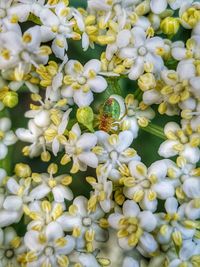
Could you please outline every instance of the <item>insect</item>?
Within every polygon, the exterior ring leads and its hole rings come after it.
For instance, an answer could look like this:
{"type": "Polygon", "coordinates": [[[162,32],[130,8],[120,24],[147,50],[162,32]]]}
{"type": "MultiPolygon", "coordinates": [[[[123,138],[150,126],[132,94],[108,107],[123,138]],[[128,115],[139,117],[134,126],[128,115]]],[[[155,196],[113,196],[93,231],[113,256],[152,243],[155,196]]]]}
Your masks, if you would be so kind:
{"type": "Polygon", "coordinates": [[[121,118],[122,118],[125,108],[120,96],[116,95],[112,95],[105,101],[101,109],[100,108],[99,121],[99,129],[105,131],[105,132],[116,131],[116,130],[118,127],[118,123],[121,118]]]}

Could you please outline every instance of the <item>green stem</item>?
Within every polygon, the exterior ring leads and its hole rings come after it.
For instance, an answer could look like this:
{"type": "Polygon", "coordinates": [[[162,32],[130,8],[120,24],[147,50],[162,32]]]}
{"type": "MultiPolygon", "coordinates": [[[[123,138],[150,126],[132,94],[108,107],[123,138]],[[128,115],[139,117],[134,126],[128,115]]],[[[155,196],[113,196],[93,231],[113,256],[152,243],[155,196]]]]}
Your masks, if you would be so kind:
{"type": "Polygon", "coordinates": [[[166,140],[166,137],[165,136],[162,128],[152,123],[148,123],[150,124],[146,127],[141,127],[141,129],[160,138],[164,140],[166,140]]]}

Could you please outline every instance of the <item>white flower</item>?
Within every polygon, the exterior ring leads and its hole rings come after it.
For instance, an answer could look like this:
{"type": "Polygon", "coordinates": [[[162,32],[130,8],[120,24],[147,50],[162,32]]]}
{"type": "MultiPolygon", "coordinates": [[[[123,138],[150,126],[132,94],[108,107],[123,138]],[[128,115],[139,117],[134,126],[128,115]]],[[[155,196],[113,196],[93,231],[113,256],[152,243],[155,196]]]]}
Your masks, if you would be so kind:
{"type": "Polygon", "coordinates": [[[23,213],[22,210],[22,201],[20,197],[9,195],[6,196],[5,193],[1,193],[0,196],[0,227],[4,227],[12,224],[15,223],[19,222],[23,213]]]}
{"type": "Polygon", "coordinates": [[[14,80],[13,81],[14,74],[15,76],[14,69],[7,69],[9,70],[2,71],[1,74],[3,78],[7,81],[7,87],[13,91],[15,91],[19,90],[22,86],[26,86],[30,91],[30,92],[34,93],[38,93],[39,89],[39,88],[38,84],[34,84],[30,81],[32,81],[32,79],[37,79],[37,74],[34,72],[29,72],[29,75],[31,75],[27,77],[23,77],[20,81],[14,80]]]}
{"type": "MultiPolygon", "coordinates": [[[[55,201],[60,203],[64,203],[65,199],[69,201],[73,199],[73,194],[71,190],[67,185],[69,185],[72,181],[72,177],[68,175],[65,175],[65,174],[54,177],[55,172],[53,172],[53,168],[49,168],[49,173],[36,174],[38,175],[38,182],[39,184],[34,187],[30,192],[29,196],[33,199],[39,200],[49,195],[51,192],[55,201]]],[[[51,166],[52,165],[48,166],[51,167],[51,166]]]]}
{"type": "Polygon", "coordinates": [[[188,39],[186,43],[186,48],[183,42],[178,41],[174,43],[173,43],[171,52],[173,57],[178,60],[180,60],[187,59],[188,57],[196,59],[196,60],[200,59],[200,47],[199,49],[200,41],[200,36],[198,35],[194,35],[189,39],[188,39]]]}
{"type": "Polygon", "coordinates": [[[92,59],[83,66],[78,61],[72,60],[68,61],[65,67],[65,71],[66,75],[63,80],[65,85],[62,88],[61,93],[63,97],[72,98],[76,104],[80,107],[89,105],[93,100],[93,93],[100,93],[104,91],[107,87],[107,83],[105,79],[98,75],[101,69],[101,62],[95,59],[92,59]]]}
{"type": "Polygon", "coordinates": [[[167,252],[167,256],[169,263],[169,267],[178,267],[182,264],[190,266],[198,266],[199,261],[200,247],[199,243],[195,243],[192,239],[188,240],[185,240],[178,254],[177,253],[174,247],[167,252]]]}
{"type": "Polygon", "coordinates": [[[97,17],[100,21],[103,26],[104,26],[111,20],[116,21],[120,28],[122,28],[125,26],[126,22],[131,22],[131,19],[128,17],[134,12],[135,6],[141,2],[143,1],[139,0],[114,0],[110,3],[105,0],[89,0],[88,2],[88,6],[89,12],[96,15],[95,12],[97,12],[97,17]]]}
{"type": "Polygon", "coordinates": [[[198,176],[199,178],[199,171],[197,167],[196,169],[196,165],[189,163],[182,157],[178,157],[175,164],[173,161],[168,161],[168,175],[171,179],[175,187],[181,192],[180,197],[178,194],[177,197],[180,200],[181,204],[184,198],[184,201],[188,201],[188,199],[198,199],[198,198],[200,194],[200,186],[198,176]]]}
{"type": "Polygon", "coordinates": [[[197,163],[200,157],[200,151],[198,147],[199,145],[199,134],[194,134],[191,132],[187,132],[187,129],[181,129],[181,128],[177,123],[173,122],[170,122],[166,124],[164,128],[164,132],[168,140],[163,142],[160,147],[158,153],[162,156],[166,158],[172,157],[178,155],[184,158],[190,163],[197,163]]]}
{"type": "Polygon", "coordinates": [[[98,158],[98,160],[100,164],[104,164],[104,166],[110,170],[108,176],[110,179],[114,180],[118,180],[120,177],[120,173],[119,168],[123,166],[122,165],[123,163],[127,163],[134,159],[139,160],[140,160],[140,158],[137,154],[137,153],[134,149],[129,147],[133,141],[133,134],[129,131],[123,131],[118,134],[120,135],[114,134],[110,135],[106,132],[102,131],[98,131],[95,133],[98,139],[97,146],[93,150],[96,154],[98,158]]]}
{"type": "Polygon", "coordinates": [[[167,9],[167,5],[169,4],[171,8],[171,9],[175,10],[178,9],[183,6],[187,4],[189,4],[193,2],[193,0],[158,0],[160,1],[155,0],[151,0],[150,3],[151,8],[152,12],[156,14],[160,14],[166,10],[167,9]]]}
{"type": "Polygon", "coordinates": [[[0,160],[5,158],[8,152],[8,150],[7,146],[14,145],[12,144],[16,143],[17,139],[15,135],[11,129],[11,120],[9,118],[3,117],[4,118],[0,118],[0,160]]]}
{"type": "Polygon", "coordinates": [[[108,213],[112,207],[112,200],[111,196],[113,188],[112,182],[107,180],[109,171],[109,169],[106,170],[106,169],[99,166],[96,170],[97,178],[96,180],[94,177],[86,177],[87,182],[92,186],[92,189],[95,190],[91,192],[91,199],[93,199],[94,203],[95,206],[97,201],[98,202],[100,206],[105,213],[108,213]]]}
{"type": "Polygon", "coordinates": [[[54,202],[50,202],[46,200],[42,200],[44,201],[34,201],[24,207],[24,211],[25,215],[29,217],[32,220],[28,223],[27,228],[28,230],[43,231],[48,224],[52,222],[57,222],[57,219],[62,215],[64,210],[65,210],[65,205],[60,203],[54,202]]]}
{"type": "Polygon", "coordinates": [[[18,258],[22,252],[23,253],[25,250],[25,248],[20,237],[19,237],[14,229],[10,227],[8,227],[4,229],[5,230],[0,229],[0,258],[1,266],[13,266],[20,267],[20,265],[18,261],[18,258]]]}
{"type": "Polygon", "coordinates": [[[42,41],[45,42],[52,40],[53,40],[52,45],[52,51],[54,52],[55,56],[63,60],[66,52],[68,48],[67,39],[75,37],[73,30],[74,21],[70,21],[72,18],[72,12],[70,8],[66,6],[64,2],[61,2],[55,5],[55,13],[50,10],[51,9],[45,8],[41,9],[41,12],[39,13],[39,17],[42,23],[41,29],[42,37],[42,41]]]}
{"type": "Polygon", "coordinates": [[[156,210],[158,203],[158,199],[166,199],[173,196],[175,192],[173,181],[168,177],[168,165],[169,163],[165,160],[161,160],[153,163],[148,169],[142,162],[138,161],[130,161],[128,168],[128,176],[121,179],[124,183],[124,187],[123,191],[125,196],[138,202],[142,208],[142,209],[154,211],[156,210]]]}
{"type": "Polygon", "coordinates": [[[88,199],[83,196],[79,196],[74,199],[73,204],[69,207],[69,211],[65,213],[57,219],[57,222],[60,223],[64,231],[71,232],[72,230],[72,234],[76,239],[77,245],[76,243],[77,248],[84,248],[86,244],[90,244],[95,240],[99,242],[105,242],[108,236],[108,232],[101,227],[100,220],[104,217],[104,213],[102,209],[97,205],[95,211],[88,209],[90,208],[88,199]]]}
{"type": "Polygon", "coordinates": [[[73,167],[72,165],[71,173],[75,173],[79,171],[79,170],[84,171],[86,171],[87,167],[88,166],[94,168],[96,168],[98,164],[98,160],[96,155],[90,150],[96,145],[97,141],[97,136],[96,138],[95,134],[89,133],[83,133],[81,136],[81,130],[78,124],[79,123],[76,123],[69,132],[67,141],[64,146],[65,148],[65,154],[60,162],[64,164],[69,162],[72,157],[73,163],[73,167]]]}
{"type": "Polygon", "coordinates": [[[48,60],[49,56],[51,52],[50,48],[46,46],[40,46],[41,42],[41,34],[39,26],[35,26],[30,28],[22,34],[23,33],[17,33],[12,31],[8,31],[4,33],[0,33],[1,55],[0,60],[1,58],[0,69],[4,70],[14,68],[15,79],[18,81],[22,80],[25,74],[29,73],[33,64],[36,68],[40,64],[46,64],[48,60]]]}
{"type": "Polygon", "coordinates": [[[145,70],[149,70],[154,73],[160,72],[163,69],[164,65],[162,58],[156,53],[160,51],[159,50],[159,49],[163,49],[164,45],[164,42],[162,38],[158,37],[148,38],[146,37],[146,33],[143,28],[136,26],[131,31],[131,35],[133,40],[133,44],[127,45],[120,49],[119,54],[118,53],[119,58],[126,59],[126,58],[131,59],[134,61],[133,66],[131,67],[128,75],[129,79],[134,80],[138,80],[139,76],[143,74],[145,70]]]}
{"type": "Polygon", "coordinates": [[[50,264],[56,267],[60,266],[61,261],[66,267],[69,263],[69,260],[67,256],[74,249],[75,243],[74,238],[69,235],[65,236],[61,226],[55,222],[51,222],[45,228],[44,232],[40,232],[32,230],[26,232],[24,239],[25,244],[28,250],[33,256],[30,260],[25,253],[25,257],[27,260],[27,266],[29,267],[46,265],[50,264]]]}
{"type": "Polygon", "coordinates": [[[45,130],[39,127],[35,124],[33,119],[30,119],[28,123],[28,128],[29,129],[19,128],[16,130],[16,134],[19,139],[24,142],[31,143],[31,145],[27,147],[26,148],[26,153],[24,150],[25,155],[27,155],[32,158],[33,157],[39,156],[44,149],[45,152],[45,147],[46,147],[45,143],[45,139],[43,135],[43,131],[45,130]]]}
{"type": "Polygon", "coordinates": [[[185,216],[185,206],[184,204],[179,207],[178,201],[173,197],[171,197],[166,200],[165,205],[165,209],[167,213],[160,213],[156,214],[159,227],[159,230],[156,238],[160,244],[169,244],[172,239],[174,243],[179,247],[181,247],[184,240],[192,238],[194,236],[196,229],[191,227],[187,227],[186,223],[184,222],[187,222],[187,218],[185,216]]]}
{"type": "Polygon", "coordinates": [[[53,120],[53,116],[50,117],[53,123],[45,130],[44,134],[46,142],[48,147],[50,146],[55,156],[56,156],[59,151],[63,148],[67,141],[66,137],[65,136],[65,131],[67,127],[69,119],[69,115],[72,109],[68,109],[65,113],[62,114],[62,112],[55,114],[55,118],[53,120]]]}
{"type": "Polygon", "coordinates": [[[198,220],[200,216],[200,203],[199,198],[195,199],[194,199],[188,202],[185,206],[185,213],[186,217],[190,219],[191,220],[198,220]]]}
{"type": "Polygon", "coordinates": [[[117,235],[119,239],[119,244],[124,250],[129,250],[138,245],[148,253],[154,252],[158,247],[157,243],[154,238],[150,233],[156,228],[157,221],[154,215],[149,211],[140,211],[139,206],[135,202],[130,200],[126,200],[123,205],[122,213],[117,212],[110,215],[108,219],[109,223],[112,227],[118,231],[117,235]]]}

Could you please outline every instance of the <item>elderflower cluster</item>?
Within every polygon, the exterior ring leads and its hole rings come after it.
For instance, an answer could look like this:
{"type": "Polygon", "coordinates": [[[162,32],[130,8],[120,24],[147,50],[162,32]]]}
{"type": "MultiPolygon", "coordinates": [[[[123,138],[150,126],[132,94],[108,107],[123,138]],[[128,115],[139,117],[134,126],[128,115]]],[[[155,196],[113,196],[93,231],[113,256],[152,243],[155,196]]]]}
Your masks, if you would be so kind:
{"type": "Polygon", "coordinates": [[[190,0],[88,0],[77,8],[77,0],[0,0],[0,266],[5,267],[195,267],[200,266],[200,84],[200,2],[190,0]]]}

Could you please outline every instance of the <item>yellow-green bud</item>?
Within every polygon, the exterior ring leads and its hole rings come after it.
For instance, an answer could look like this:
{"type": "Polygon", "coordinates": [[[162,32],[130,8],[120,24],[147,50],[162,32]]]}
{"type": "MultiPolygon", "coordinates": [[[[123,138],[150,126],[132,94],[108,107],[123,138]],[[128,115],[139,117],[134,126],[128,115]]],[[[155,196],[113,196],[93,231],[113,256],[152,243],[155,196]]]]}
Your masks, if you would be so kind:
{"type": "Polygon", "coordinates": [[[30,169],[29,165],[21,163],[19,163],[15,165],[15,169],[14,170],[16,175],[21,178],[26,178],[30,176],[31,174],[31,167],[30,169]]]}
{"type": "Polygon", "coordinates": [[[177,18],[169,17],[167,17],[163,19],[160,25],[160,27],[163,33],[167,35],[175,35],[178,31],[180,26],[179,21],[177,18]]]}
{"type": "Polygon", "coordinates": [[[93,112],[92,108],[88,107],[82,107],[78,109],[76,115],[78,122],[82,124],[91,131],[93,132],[94,131],[93,126],[94,115],[93,112]]]}
{"type": "Polygon", "coordinates": [[[8,92],[7,92],[3,99],[3,101],[2,101],[5,106],[11,108],[15,107],[18,103],[18,94],[16,92],[10,91],[8,92]]]}

